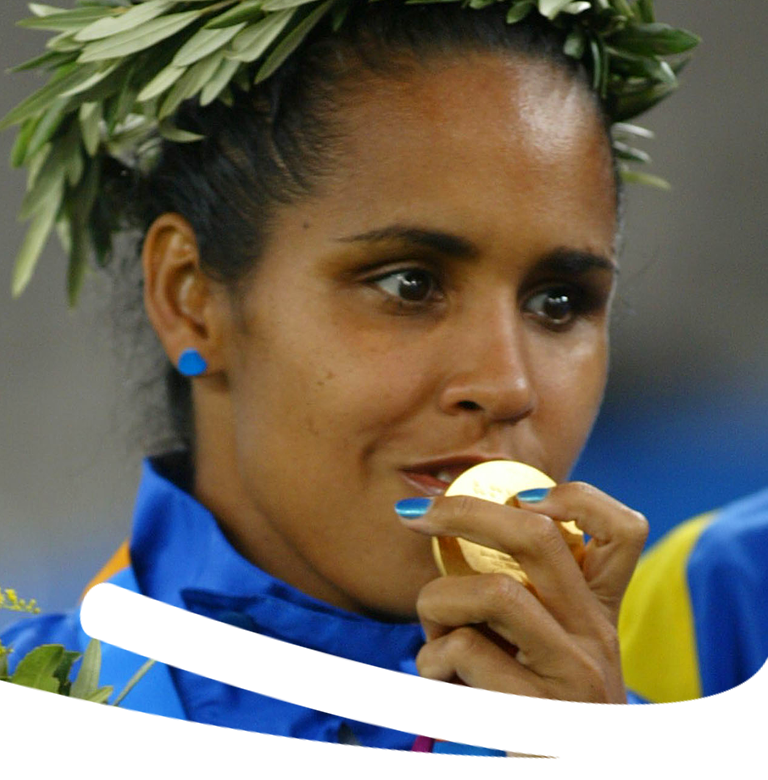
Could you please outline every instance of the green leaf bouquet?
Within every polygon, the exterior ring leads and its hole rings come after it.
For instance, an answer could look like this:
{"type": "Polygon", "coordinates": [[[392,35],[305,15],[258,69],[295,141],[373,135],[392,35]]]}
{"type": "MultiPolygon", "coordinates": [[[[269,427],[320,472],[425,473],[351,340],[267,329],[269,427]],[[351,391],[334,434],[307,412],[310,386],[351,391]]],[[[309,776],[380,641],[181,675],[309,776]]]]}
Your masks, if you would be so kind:
{"type": "MultiPolygon", "coordinates": [[[[153,659],[145,662],[117,696],[109,703],[115,689],[110,685],[100,686],[101,646],[98,640],[92,638],[83,654],[68,650],[61,644],[45,644],[35,647],[19,660],[13,673],[9,674],[9,656],[13,650],[0,643],[0,682],[11,683],[93,702],[117,706],[153,665],[153,659]],[[73,666],[79,659],[81,663],[76,676],[72,679],[73,666]]],[[[34,600],[27,601],[18,598],[15,590],[0,588],[0,609],[34,614],[40,611],[34,600]]]]}

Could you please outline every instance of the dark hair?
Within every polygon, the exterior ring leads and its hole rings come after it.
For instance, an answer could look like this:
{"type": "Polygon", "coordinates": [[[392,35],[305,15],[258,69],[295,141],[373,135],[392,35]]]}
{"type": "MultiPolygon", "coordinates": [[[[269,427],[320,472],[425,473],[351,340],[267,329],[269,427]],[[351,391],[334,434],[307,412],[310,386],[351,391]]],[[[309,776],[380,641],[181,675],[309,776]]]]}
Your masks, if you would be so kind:
{"type": "MultiPolygon", "coordinates": [[[[293,203],[316,190],[324,174],[330,171],[339,148],[335,119],[345,87],[363,70],[396,79],[415,67],[461,52],[498,52],[524,56],[553,64],[590,89],[590,78],[582,64],[563,53],[564,34],[538,14],[532,13],[522,22],[510,25],[505,22],[506,9],[496,4],[482,10],[467,9],[453,3],[408,6],[400,0],[355,3],[339,32],[316,31],[269,79],[247,92],[234,90],[231,106],[218,102],[204,109],[190,100],[175,115],[178,127],[206,136],[204,141],[184,144],[164,141],[157,164],[141,184],[134,201],[142,208],[135,220],[142,234],[161,213],[176,212],[187,218],[196,233],[203,271],[236,291],[264,251],[276,206],[293,203]]],[[[190,383],[165,361],[165,383],[171,426],[177,444],[189,449],[194,445],[190,383]]],[[[597,96],[592,93],[608,133],[609,122],[597,96]]]]}

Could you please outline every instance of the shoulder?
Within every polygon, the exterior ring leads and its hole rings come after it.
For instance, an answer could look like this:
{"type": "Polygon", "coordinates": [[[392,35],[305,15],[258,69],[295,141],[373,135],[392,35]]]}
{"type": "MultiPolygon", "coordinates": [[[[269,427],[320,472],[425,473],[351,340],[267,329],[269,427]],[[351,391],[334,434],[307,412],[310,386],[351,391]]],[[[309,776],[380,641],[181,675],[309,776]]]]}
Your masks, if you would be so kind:
{"type": "Polygon", "coordinates": [[[717,512],[712,521],[702,532],[691,552],[688,564],[689,574],[693,577],[710,572],[724,573],[738,569],[740,577],[758,581],[768,582],[768,499],[768,488],[758,493],[728,505],[717,512]]]}
{"type": "Polygon", "coordinates": [[[687,565],[690,554],[704,532],[714,520],[714,513],[707,513],[681,524],[649,550],[640,560],[623,600],[619,622],[619,629],[624,677],[629,688],[649,701],[658,702],[677,701],[701,697],[701,691],[696,650],[695,629],[687,582],[687,565]],[[674,676],[667,673],[668,669],[675,669],[674,676]]]}
{"type": "Polygon", "coordinates": [[[707,572],[737,569],[742,577],[751,569],[755,576],[768,578],[768,545],[768,488],[713,511],[680,523],[642,556],[627,596],[646,596],[648,589],[660,589],[668,592],[673,578],[675,586],[689,586],[691,577],[707,572]]]}
{"type": "Polygon", "coordinates": [[[768,633],[763,629],[768,617],[768,489],[714,511],[681,523],[644,555],[629,586],[622,609],[620,627],[625,677],[629,686],[652,701],[673,701],[696,698],[730,688],[749,677],[764,661],[768,646],[768,633]]]}

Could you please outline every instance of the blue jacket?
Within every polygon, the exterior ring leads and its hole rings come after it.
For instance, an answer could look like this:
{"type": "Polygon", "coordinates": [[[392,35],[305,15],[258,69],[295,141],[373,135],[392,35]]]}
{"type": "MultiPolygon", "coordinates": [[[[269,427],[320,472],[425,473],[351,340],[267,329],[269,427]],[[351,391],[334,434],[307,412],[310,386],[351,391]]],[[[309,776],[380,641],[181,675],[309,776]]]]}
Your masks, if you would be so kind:
{"type": "Polygon", "coordinates": [[[768,659],[768,489],[681,524],[656,544],[640,561],[623,603],[619,628],[626,684],[652,702],[684,701],[727,691],[752,677],[768,659]]]}
{"type": "MultiPolygon", "coordinates": [[[[146,461],[136,503],[129,564],[110,579],[114,584],[187,610],[312,649],[406,673],[416,673],[414,658],[424,640],[419,624],[383,623],[327,605],[268,575],[243,558],[227,541],[211,513],[185,490],[187,469],[180,455],[146,461]]],[[[348,720],[243,690],[157,662],[125,698],[122,706],[135,710],[211,724],[285,736],[335,742],[347,741],[368,746],[410,750],[417,736],[348,720]]],[[[83,653],[90,639],[80,627],[79,609],[68,613],[24,619],[4,632],[2,642],[13,648],[12,663],[38,644],[55,643],[83,653]]],[[[118,693],[146,659],[111,645],[103,644],[100,685],[112,685],[118,693]]],[[[505,755],[500,752],[438,742],[436,752],[470,752],[488,755],[505,755]]]]}

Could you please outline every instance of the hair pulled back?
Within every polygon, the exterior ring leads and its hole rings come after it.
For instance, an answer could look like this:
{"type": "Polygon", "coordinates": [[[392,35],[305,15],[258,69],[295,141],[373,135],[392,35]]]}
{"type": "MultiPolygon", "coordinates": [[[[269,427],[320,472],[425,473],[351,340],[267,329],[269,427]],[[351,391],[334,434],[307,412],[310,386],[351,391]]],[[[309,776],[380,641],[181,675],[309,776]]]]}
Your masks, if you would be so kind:
{"type": "MultiPolygon", "coordinates": [[[[138,191],[129,200],[137,210],[130,218],[142,235],[161,213],[180,213],[191,224],[197,238],[202,270],[237,295],[238,287],[259,260],[268,242],[276,209],[314,193],[341,153],[335,116],[343,102],[344,88],[357,80],[362,69],[388,78],[399,78],[413,68],[440,58],[472,53],[504,53],[549,62],[589,88],[589,77],[581,64],[563,53],[563,34],[538,14],[530,14],[524,21],[509,26],[505,20],[506,9],[496,5],[480,10],[462,8],[460,4],[405,5],[402,0],[357,1],[339,32],[316,31],[269,79],[247,91],[235,91],[231,105],[217,102],[203,109],[192,100],[181,106],[174,119],[178,127],[204,136],[204,140],[192,143],[163,142],[155,165],[138,185],[138,191]]],[[[163,369],[172,444],[192,449],[194,440],[190,383],[165,359],[163,369]]],[[[595,104],[608,128],[607,119],[596,95],[595,104]]],[[[155,444],[154,449],[168,446],[167,435],[155,444]]]]}

